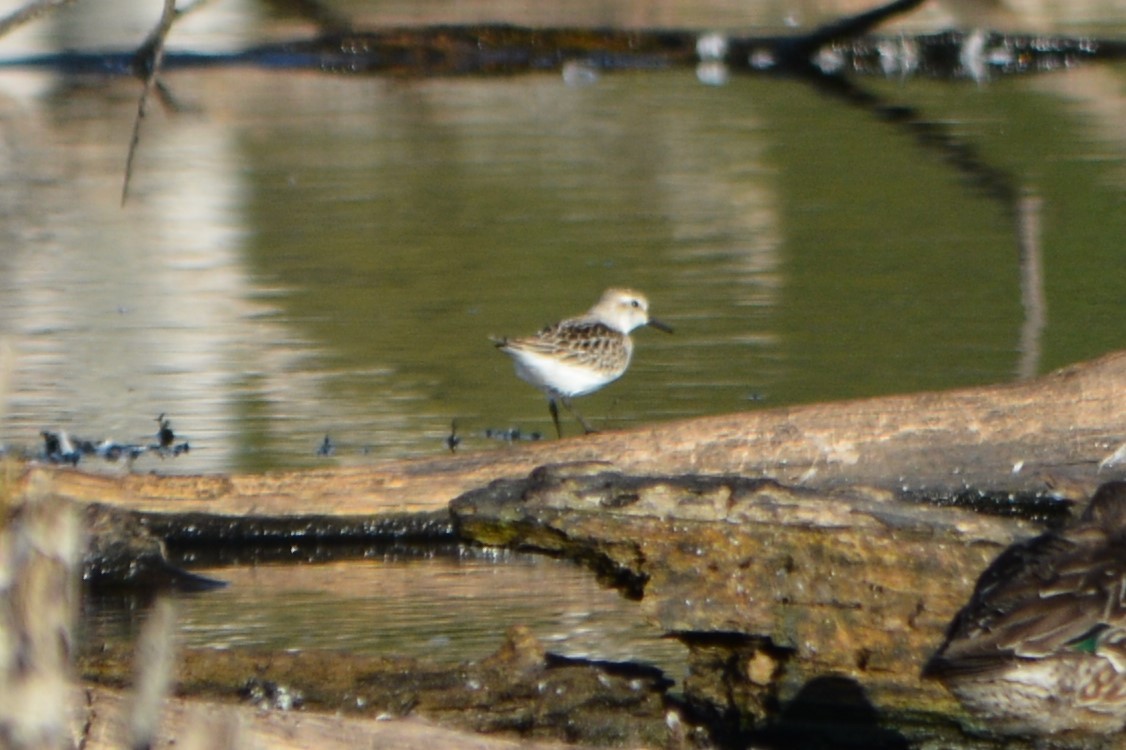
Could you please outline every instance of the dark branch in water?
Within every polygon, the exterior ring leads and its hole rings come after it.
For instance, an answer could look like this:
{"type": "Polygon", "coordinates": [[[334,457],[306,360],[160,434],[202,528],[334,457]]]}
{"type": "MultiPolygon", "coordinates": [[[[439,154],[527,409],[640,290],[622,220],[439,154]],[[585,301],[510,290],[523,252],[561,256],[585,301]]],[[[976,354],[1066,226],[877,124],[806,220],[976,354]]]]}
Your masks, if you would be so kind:
{"type": "Polygon", "coordinates": [[[912,107],[895,104],[840,75],[817,74],[808,79],[821,93],[864,111],[909,135],[923,151],[935,154],[958,174],[974,189],[998,203],[1009,216],[1013,215],[1020,192],[1011,174],[986,162],[972,145],[959,137],[944,123],[928,119],[912,107]]]}
{"type": "Polygon", "coordinates": [[[64,72],[144,76],[147,85],[145,97],[154,87],[164,103],[172,106],[170,95],[155,76],[159,69],[244,65],[273,69],[295,69],[345,73],[414,76],[507,75],[560,69],[576,63],[594,70],[648,70],[705,63],[722,65],[733,71],[796,75],[843,73],[980,79],[988,76],[1033,73],[1068,67],[1079,62],[1126,58],[1126,42],[1040,35],[953,31],[927,35],[880,37],[870,33],[889,18],[915,9],[924,0],[897,0],[803,33],[784,36],[734,37],[682,29],[640,30],[581,28],[536,28],[499,24],[408,27],[360,31],[316,0],[275,0],[289,10],[316,23],[323,32],[312,38],[260,45],[229,53],[163,52],[163,42],[173,18],[203,5],[203,1],[164,17],[147,42],[136,53],[71,51],[0,61],[0,66],[42,66],[64,72]]]}
{"type": "Polygon", "coordinates": [[[144,86],[139,101],[127,157],[121,200],[122,206],[127,201],[135,154],[139,143],[141,123],[145,116],[149,97],[156,86],[164,54],[164,43],[177,15],[175,4],[175,0],[165,0],[161,17],[157,25],[136,53],[134,60],[134,72],[144,78],[144,86]]]}
{"type": "Polygon", "coordinates": [[[1022,379],[1030,378],[1038,371],[1041,347],[1041,338],[1047,315],[1043,285],[1042,254],[1039,225],[1040,199],[1024,190],[1012,174],[987,162],[972,145],[955,134],[947,124],[926,119],[913,108],[891,103],[839,75],[814,75],[809,78],[823,92],[870,113],[878,119],[909,134],[923,153],[935,154],[972,188],[996,203],[1012,225],[1017,244],[1021,279],[1021,298],[1024,314],[1021,335],[1021,359],[1017,374],[1022,379]]]}
{"type": "Polygon", "coordinates": [[[779,40],[774,44],[776,60],[782,68],[799,69],[811,65],[811,57],[819,50],[829,44],[845,39],[852,39],[868,33],[889,18],[913,10],[926,0],[896,0],[887,4],[859,14],[836,20],[815,29],[810,33],[779,40]]]}
{"type": "MultiPolygon", "coordinates": [[[[699,62],[698,32],[679,30],[668,31],[565,28],[539,29],[508,25],[481,25],[388,29],[379,31],[331,33],[309,40],[264,46],[244,52],[244,58],[266,65],[312,67],[335,72],[370,73],[374,72],[413,75],[506,74],[557,69],[574,60],[602,70],[660,68],[699,62]]],[[[864,34],[888,18],[914,9],[925,0],[897,0],[875,9],[838,20],[802,35],[732,40],[724,61],[745,69],[752,53],[766,53],[773,68],[801,73],[812,67],[811,56],[827,44],[864,34]]]]}

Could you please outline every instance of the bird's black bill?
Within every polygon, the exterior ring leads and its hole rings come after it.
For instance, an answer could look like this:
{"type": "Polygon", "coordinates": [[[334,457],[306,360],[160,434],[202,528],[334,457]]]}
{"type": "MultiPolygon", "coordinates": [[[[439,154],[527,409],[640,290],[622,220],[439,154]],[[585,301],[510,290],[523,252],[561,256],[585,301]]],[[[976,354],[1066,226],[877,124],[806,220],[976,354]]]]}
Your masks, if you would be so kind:
{"type": "Polygon", "coordinates": [[[654,319],[649,319],[647,325],[662,331],[666,333],[673,333],[673,329],[669,326],[661,321],[654,319]]]}

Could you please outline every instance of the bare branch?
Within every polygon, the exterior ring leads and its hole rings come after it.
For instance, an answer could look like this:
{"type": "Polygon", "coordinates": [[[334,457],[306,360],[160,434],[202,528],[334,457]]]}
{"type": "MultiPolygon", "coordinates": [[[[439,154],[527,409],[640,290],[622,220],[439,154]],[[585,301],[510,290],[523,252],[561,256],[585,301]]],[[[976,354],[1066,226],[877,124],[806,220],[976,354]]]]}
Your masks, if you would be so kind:
{"type": "Polygon", "coordinates": [[[156,86],[164,53],[164,43],[177,15],[175,0],[165,0],[160,20],[138,51],[135,60],[135,67],[138,75],[144,75],[144,87],[139,100],[126,163],[121,202],[123,206],[127,199],[136,149],[139,143],[141,123],[146,114],[149,97],[156,86]]]}

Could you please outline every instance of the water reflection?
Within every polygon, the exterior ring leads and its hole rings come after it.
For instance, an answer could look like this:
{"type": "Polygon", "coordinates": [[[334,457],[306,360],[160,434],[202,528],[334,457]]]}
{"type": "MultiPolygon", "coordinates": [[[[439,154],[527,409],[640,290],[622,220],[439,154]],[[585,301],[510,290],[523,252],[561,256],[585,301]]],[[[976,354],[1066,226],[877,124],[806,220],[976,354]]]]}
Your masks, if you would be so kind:
{"type": "MultiPolygon", "coordinates": [[[[166,76],[174,94],[197,110],[174,115],[154,108],[146,124],[129,205],[120,208],[121,175],[138,86],[131,81],[0,73],[6,145],[0,164],[4,247],[0,252],[0,334],[17,356],[0,441],[32,448],[42,428],[139,442],[152,436],[152,418],[165,411],[194,450],[174,462],[145,459],[135,468],[168,471],[242,470],[444,452],[452,421],[458,422],[459,450],[503,449],[486,431],[552,432],[541,399],[517,381],[487,335],[528,330],[583,308],[607,285],[633,285],[648,292],[655,314],[678,328],[675,337],[640,336],[634,365],[623,380],[584,401],[582,413],[602,428],[774,405],[1010,380],[1121,347],[1124,153],[1122,67],[1102,66],[1034,79],[972,84],[862,80],[861,107],[794,81],[733,76],[725,86],[701,86],[688,71],[603,76],[591,85],[571,86],[550,75],[494,80],[406,81],[237,70],[183,72],[166,76]],[[1004,180],[1005,199],[973,182],[925,138],[937,133],[1004,180]],[[915,131],[886,115],[911,111],[915,131]],[[316,454],[327,433],[336,447],[331,457],[316,454]]],[[[609,22],[658,24],[667,17],[633,16],[636,6],[613,6],[609,22]]],[[[280,33],[252,12],[234,34],[280,33]]],[[[58,39],[73,40],[74,19],[59,22],[58,39]]],[[[190,45],[198,33],[185,26],[172,41],[190,45]]],[[[670,5],[670,26],[692,24],[670,5]]],[[[380,12],[417,12],[392,3],[380,12]]]]}
{"type": "MultiPolygon", "coordinates": [[[[178,617],[181,643],[190,647],[335,650],[373,655],[407,655],[449,664],[485,657],[497,649],[509,624],[526,624],[552,653],[575,657],[653,663],[677,677],[684,667],[684,648],[643,621],[639,606],[596,584],[589,572],[567,562],[528,555],[501,552],[491,555],[478,552],[420,557],[399,555],[301,566],[271,564],[201,569],[193,571],[229,582],[227,588],[179,598],[178,617]]],[[[82,641],[95,649],[102,641],[132,641],[143,621],[144,603],[103,595],[86,601],[82,641]]]]}

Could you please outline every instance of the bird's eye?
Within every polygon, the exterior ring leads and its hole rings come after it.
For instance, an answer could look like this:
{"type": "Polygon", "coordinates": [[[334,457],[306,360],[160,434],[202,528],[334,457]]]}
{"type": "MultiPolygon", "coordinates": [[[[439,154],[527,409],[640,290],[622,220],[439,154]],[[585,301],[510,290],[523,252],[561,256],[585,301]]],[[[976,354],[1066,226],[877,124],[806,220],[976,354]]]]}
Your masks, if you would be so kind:
{"type": "Polygon", "coordinates": [[[639,308],[641,303],[637,300],[631,300],[630,305],[634,308],[639,308]]]}

